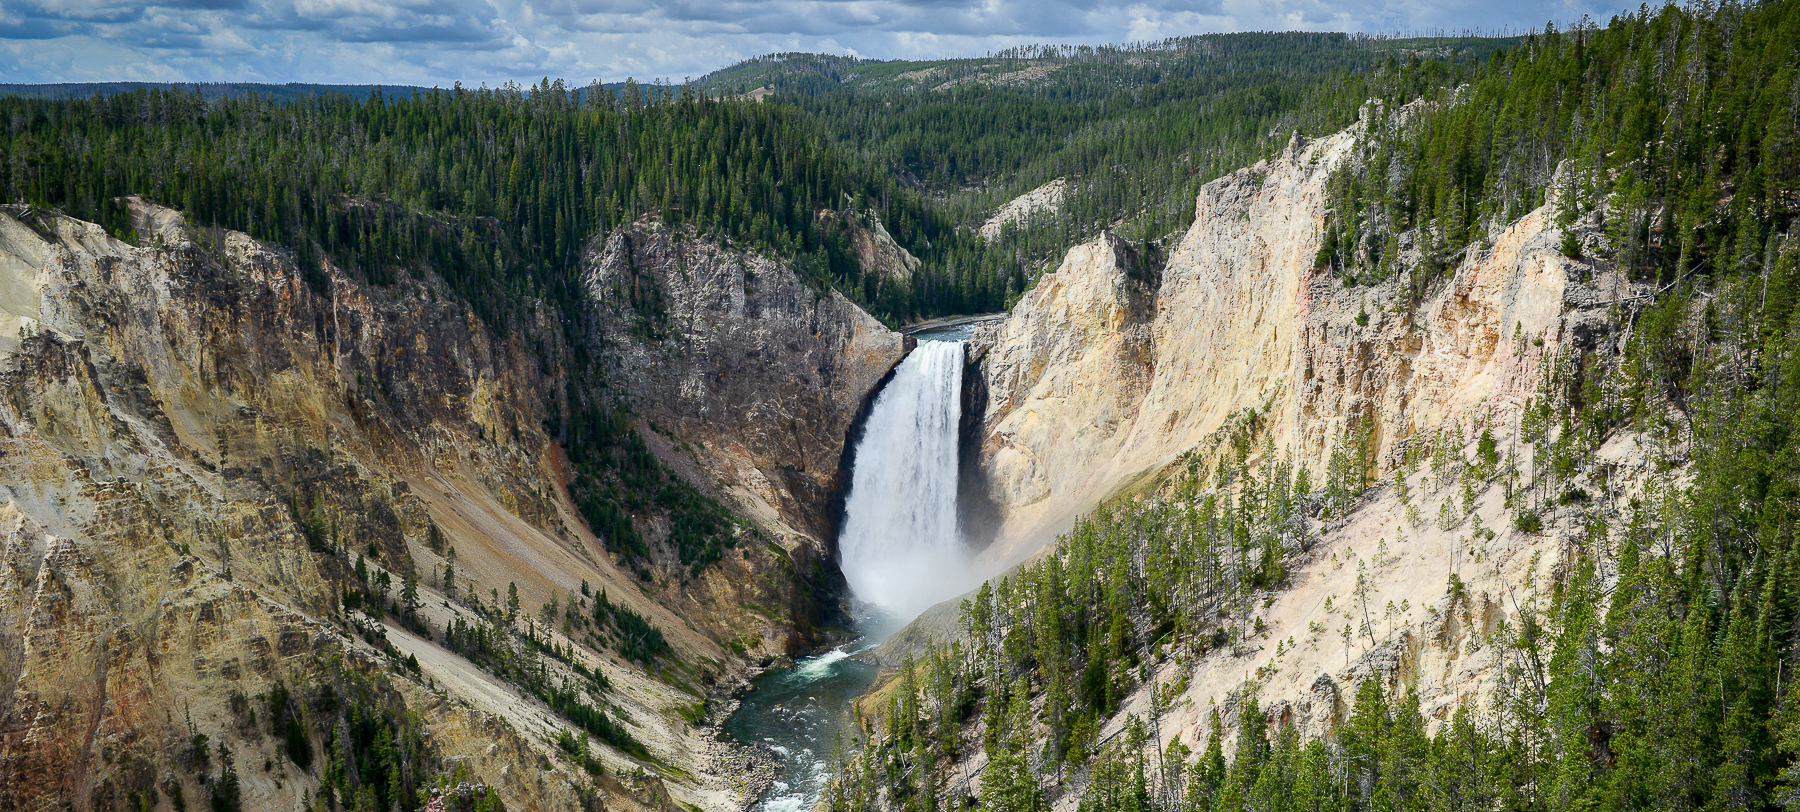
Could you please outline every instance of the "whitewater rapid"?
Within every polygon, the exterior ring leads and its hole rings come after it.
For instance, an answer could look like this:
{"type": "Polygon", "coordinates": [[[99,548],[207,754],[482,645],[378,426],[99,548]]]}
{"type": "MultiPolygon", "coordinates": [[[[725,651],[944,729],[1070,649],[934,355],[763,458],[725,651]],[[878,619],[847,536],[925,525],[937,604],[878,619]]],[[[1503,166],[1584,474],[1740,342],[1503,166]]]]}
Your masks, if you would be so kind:
{"type": "Polygon", "coordinates": [[[958,448],[964,354],[961,341],[922,341],[897,369],[874,402],[854,455],[852,484],[846,500],[845,521],[838,544],[843,573],[857,598],[908,619],[934,604],[968,590],[975,582],[957,520],[958,448]]]}

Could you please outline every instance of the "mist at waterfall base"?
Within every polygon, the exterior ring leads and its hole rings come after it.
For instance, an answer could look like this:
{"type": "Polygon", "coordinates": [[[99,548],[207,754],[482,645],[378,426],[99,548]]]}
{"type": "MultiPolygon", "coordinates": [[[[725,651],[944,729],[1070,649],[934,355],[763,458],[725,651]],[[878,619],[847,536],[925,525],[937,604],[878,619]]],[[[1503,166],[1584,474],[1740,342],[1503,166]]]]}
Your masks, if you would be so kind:
{"type": "Polygon", "coordinates": [[[875,400],[854,455],[853,475],[838,546],[843,573],[857,598],[909,620],[932,605],[974,587],[971,563],[957,523],[958,441],[964,356],[961,342],[924,340],[902,363],[875,400]]]}
{"type": "Polygon", "coordinates": [[[762,812],[807,812],[819,801],[828,783],[839,736],[854,731],[850,705],[874,680],[880,668],[853,656],[872,647],[933,604],[967,591],[978,583],[957,524],[957,438],[960,419],[964,326],[919,335],[920,342],[876,397],[853,455],[854,469],[838,546],[843,570],[857,600],[855,615],[860,637],[855,643],[758,676],[724,729],[739,742],[766,745],[782,759],[776,779],[753,808],[762,812]]]}

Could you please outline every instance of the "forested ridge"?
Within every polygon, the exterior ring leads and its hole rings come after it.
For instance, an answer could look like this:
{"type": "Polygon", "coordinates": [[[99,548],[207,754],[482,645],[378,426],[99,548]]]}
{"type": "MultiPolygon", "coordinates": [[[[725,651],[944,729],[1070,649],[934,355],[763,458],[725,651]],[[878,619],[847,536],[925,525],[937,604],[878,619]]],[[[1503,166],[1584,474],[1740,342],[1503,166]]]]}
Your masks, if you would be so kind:
{"type": "Polygon", "coordinates": [[[1324,135],[1353,123],[1368,98],[1414,99],[1433,88],[1458,84],[1488,54],[1513,42],[1510,38],[1397,40],[1338,34],[1255,33],[1193,37],[1130,46],[1017,48],[984,59],[883,63],[804,55],[774,55],[702,79],[715,88],[764,83],[776,96],[822,122],[833,138],[868,162],[889,167],[927,194],[953,223],[977,225],[1006,201],[1052,180],[1065,179],[1072,189],[1063,205],[1004,230],[997,242],[965,244],[949,260],[958,267],[983,267],[982,277],[1001,274],[1007,304],[1068,249],[1110,228],[1154,255],[1192,222],[1194,195],[1203,184],[1280,149],[1293,133],[1324,135]]]}
{"type": "MultiPolygon", "coordinates": [[[[1506,440],[1449,426],[1408,437],[1393,460],[1373,459],[1365,434],[1347,430],[1325,471],[1307,471],[1270,442],[1255,411],[1239,415],[1160,484],[1102,506],[1041,559],[983,588],[961,607],[962,639],[908,660],[864,710],[862,737],[826,800],[833,811],[950,808],[962,803],[1015,812],[1075,804],[1082,810],[1345,810],[1794,809],[1800,801],[1800,324],[1800,245],[1790,233],[1800,179],[1791,148],[1800,122],[1800,3],[1655,8],[1566,31],[1547,30],[1493,55],[1464,84],[1428,90],[1411,109],[1384,97],[1359,152],[1334,178],[1330,234],[1317,260],[1341,286],[1400,280],[1385,308],[1405,314],[1441,285],[1463,250],[1545,202],[1555,203],[1568,255],[1648,284],[1655,294],[1613,301],[1611,319],[1629,339],[1618,351],[1576,343],[1551,365],[1506,440]],[[1421,711],[1421,697],[1378,675],[1344,687],[1347,713],[1333,730],[1267,716],[1248,682],[1226,719],[1214,710],[1198,753],[1176,742],[1163,749],[1157,726],[1186,684],[1150,682],[1155,664],[1340,636],[1348,655],[1396,644],[1395,620],[1411,607],[1364,605],[1360,558],[1356,594],[1338,597],[1343,626],[1310,628],[1307,639],[1263,640],[1258,610],[1287,584],[1288,569],[1377,486],[1416,518],[1471,539],[1557,531],[1566,561],[1553,580],[1512,598],[1519,620],[1480,632],[1468,645],[1494,649],[1501,667],[1492,699],[1433,721],[1421,711]],[[1610,474],[1599,448],[1629,435],[1646,444],[1652,482],[1625,506],[1595,498],[1610,474]],[[1484,529],[1471,513],[1475,493],[1500,492],[1509,526],[1484,529]],[[1136,692],[1140,703],[1122,719],[1121,701],[1136,692]]],[[[1430,616],[1464,615],[1475,598],[1453,574],[1431,601],[1430,616]]]]}
{"type": "Polygon", "coordinates": [[[60,207],[121,232],[128,226],[117,197],[133,193],[181,209],[200,223],[237,229],[296,249],[304,269],[322,285],[322,258],[380,285],[406,273],[436,273],[499,328],[507,311],[537,297],[563,307],[576,301],[580,250],[593,236],[645,216],[791,258],[812,281],[860,293],[859,270],[814,214],[843,205],[845,196],[882,206],[891,233],[922,251],[939,229],[915,198],[888,193],[893,182],[855,166],[829,145],[816,126],[785,107],[720,101],[691,92],[646,94],[634,85],[621,94],[572,92],[547,82],[531,91],[454,89],[398,99],[329,95],[289,102],[250,97],[208,101],[196,94],[154,90],[76,101],[0,100],[12,130],[4,142],[7,198],[60,207]]]}
{"type": "Polygon", "coordinates": [[[1608,25],[1528,36],[1515,48],[1492,55],[1464,85],[1438,87],[1423,95],[1420,110],[1404,111],[1388,99],[1374,117],[1356,159],[1334,178],[1332,219],[1319,260],[1351,284],[1374,283],[1405,271],[1414,300],[1450,267],[1453,255],[1554,197],[1562,226],[1596,215],[1604,220],[1608,256],[1640,277],[1668,281],[1690,272],[1717,279],[1769,265],[1771,240],[1786,233],[1800,204],[1800,173],[1795,116],[1800,70],[1795,61],[1796,13],[1788,2],[1740,6],[1646,9],[1608,25]]]}
{"type": "Polygon", "coordinates": [[[319,285],[322,259],[377,283],[430,269],[497,325],[526,298],[573,303],[580,249],[593,237],[645,216],[785,258],[820,288],[835,287],[888,321],[1003,309],[1062,251],[1105,228],[1127,228],[1137,239],[1160,239],[1186,226],[1196,186],[1282,145],[1292,130],[1318,135],[1349,124],[1370,95],[1406,99],[1463,75],[1496,40],[1389,43],[1330,35],[1215,36],[1198,45],[1059,57],[1070,64],[1028,87],[974,83],[942,90],[865,92],[853,86],[744,101],[708,83],[571,87],[548,80],[529,88],[370,91],[363,98],[328,92],[220,94],[219,88],[145,88],[76,99],[0,97],[7,132],[0,139],[0,197],[64,210],[121,232],[129,226],[117,198],[133,193],[181,209],[200,223],[238,229],[294,249],[319,285]],[[872,208],[899,244],[924,261],[907,286],[877,286],[854,261],[843,226],[819,212],[872,208]],[[1066,212],[989,246],[970,231],[1006,198],[1055,177],[1068,177],[1078,190],[1066,212]]]}

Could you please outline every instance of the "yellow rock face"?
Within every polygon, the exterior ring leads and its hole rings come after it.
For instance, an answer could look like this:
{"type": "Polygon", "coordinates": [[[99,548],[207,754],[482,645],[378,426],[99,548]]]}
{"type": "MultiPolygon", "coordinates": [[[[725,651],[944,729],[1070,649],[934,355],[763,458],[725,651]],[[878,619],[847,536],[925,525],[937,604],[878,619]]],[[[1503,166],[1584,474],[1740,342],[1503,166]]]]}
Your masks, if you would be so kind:
{"type": "Polygon", "coordinates": [[[1126,248],[1111,234],[1070,251],[1056,272],[1045,275],[1006,320],[983,330],[972,343],[987,392],[981,465],[991,495],[1006,517],[988,557],[1013,561],[1029,554],[1110,493],[1210,440],[1232,415],[1254,408],[1272,422],[1276,449],[1292,449],[1315,472],[1321,471],[1348,418],[1370,413],[1383,458],[1395,439],[1490,410],[1517,408],[1536,388],[1538,359],[1555,348],[1564,315],[1565,262],[1546,235],[1547,215],[1536,211],[1506,229],[1491,248],[1469,257],[1449,284],[1423,305],[1417,324],[1379,309],[1393,297],[1392,286],[1346,290],[1313,269],[1325,214],[1325,182],[1351,151],[1357,128],[1304,145],[1295,140],[1282,155],[1205,185],[1196,203],[1196,221],[1171,253],[1157,280],[1132,276],[1126,248]],[[1549,341],[1517,354],[1501,335],[1516,330],[1525,338],[1549,341]],[[1366,327],[1353,322],[1365,300],[1377,308],[1366,327]]]}
{"type": "MultiPolygon", "coordinates": [[[[1376,482],[1391,481],[1404,444],[1438,431],[1469,455],[1482,429],[1497,437],[1502,454],[1515,449],[1521,407],[1538,392],[1547,365],[1571,346],[1612,353],[1621,345],[1606,306],[1632,287],[1627,281],[1573,263],[1556,250],[1561,236],[1549,209],[1533,211],[1473,248],[1409,316],[1394,306],[1398,283],[1350,289],[1313,267],[1326,214],[1326,180],[1351,154],[1361,126],[1308,144],[1293,140],[1281,155],[1205,185],[1196,202],[1196,218],[1157,276],[1133,272],[1129,251],[1110,235],[1070,251],[1056,272],[1043,277],[1006,320],[980,331],[971,349],[985,394],[979,475],[1001,518],[985,557],[995,569],[1031,556],[1100,501],[1158,476],[1186,452],[1212,453],[1232,420],[1252,410],[1267,428],[1277,459],[1290,452],[1319,482],[1348,425],[1366,424],[1376,448],[1376,482]]],[[[1273,719],[1299,722],[1310,736],[1328,731],[1361,679],[1378,676],[1396,690],[1418,690],[1432,719],[1442,721],[1458,703],[1484,703],[1501,668],[1484,641],[1504,621],[1515,625],[1562,558],[1555,516],[1535,535],[1513,530],[1497,483],[1479,483],[1471,493],[1476,517],[1443,531],[1432,520],[1447,499],[1462,507],[1461,490],[1413,472],[1404,501],[1391,485],[1328,523],[1312,523],[1316,545],[1296,562],[1287,583],[1233,623],[1258,622],[1263,634],[1191,662],[1163,661],[1156,684],[1189,686],[1162,722],[1163,737],[1202,747],[1211,709],[1235,725],[1235,704],[1254,690],[1273,719]],[[1350,597],[1360,574],[1366,574],[1376,636],[1341,639],[1350,597]],[[1445,595],[1451,572],[1468,586],[1463,598],[1445,595]]],[[[1616,469],[1609,498],[1625,499],[1652,477],[1631,438],[1601,452],[1616,469]]],[[[1150,711],[1149,688],[1142,688],[1115,719],[1150,711]]],[[[1255,451],[1250,466],[1271,462],[1255,451]]]]}

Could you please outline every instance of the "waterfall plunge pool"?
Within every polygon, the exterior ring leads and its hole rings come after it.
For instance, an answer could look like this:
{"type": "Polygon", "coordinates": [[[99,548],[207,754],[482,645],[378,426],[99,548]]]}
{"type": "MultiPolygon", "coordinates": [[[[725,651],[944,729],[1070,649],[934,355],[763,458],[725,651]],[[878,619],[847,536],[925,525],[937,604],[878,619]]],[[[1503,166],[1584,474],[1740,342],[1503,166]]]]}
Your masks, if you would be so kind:
{"type": "Polygon", "coordinates": [[[809,812],[821,798],[831,778],[831,767],[855,729],[850,705],[871,686],[880,668],[853,656],[878,644],[904,624],[870,606],[855,617],[861,637],[853,644],[799,660],[791,666],[762,673],[742,697],[739,708],[725,723],[724,732],[739,743],[765,746],[779,757],[780,765],[775,780],[750,809],[760,812],[809,812]]]}

